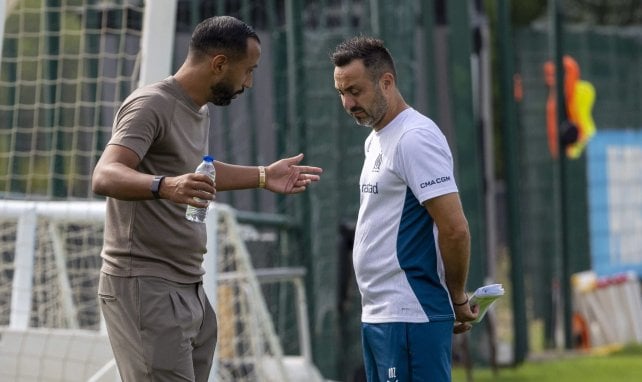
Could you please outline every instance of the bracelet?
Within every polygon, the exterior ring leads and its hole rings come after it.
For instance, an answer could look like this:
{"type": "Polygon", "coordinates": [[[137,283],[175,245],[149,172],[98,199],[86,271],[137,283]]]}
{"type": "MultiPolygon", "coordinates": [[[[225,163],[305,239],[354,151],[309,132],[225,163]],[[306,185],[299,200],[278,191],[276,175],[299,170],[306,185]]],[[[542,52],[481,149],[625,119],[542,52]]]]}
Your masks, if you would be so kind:
{"type": "Polygon", "coordinates": [[[261,188],[265,188],[266,184],[266,174],[265,167],[263,166],[258,166],[259,172],[259,182],[258,187],[261,188]]]}
{"type": "Polygon", "coordinates": [[[468,295],[467,297],[466,295],[466,300],[464,302],[460,303],[454,303],[454,300],[453,302],[453,306],[461,306],[466,305],[469,301],[468,295]]]}

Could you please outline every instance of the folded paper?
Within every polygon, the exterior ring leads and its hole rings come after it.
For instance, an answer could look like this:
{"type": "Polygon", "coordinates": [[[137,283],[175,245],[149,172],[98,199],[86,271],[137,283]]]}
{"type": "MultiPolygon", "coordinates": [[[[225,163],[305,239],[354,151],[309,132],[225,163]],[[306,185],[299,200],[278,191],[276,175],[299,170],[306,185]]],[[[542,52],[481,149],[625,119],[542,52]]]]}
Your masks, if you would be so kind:
{"type": "Polygon", "coordinates": [[[477,289],[470,298],[470,303],[471,307],[477,305],[479,306],[479,311],[477,319],[472,322],[475,323],[479,323],[483,318],[490,307],[494,304],[496,300],[504,295],[504,290],[502,284],[491,284],[482,286],[477,289]]]}

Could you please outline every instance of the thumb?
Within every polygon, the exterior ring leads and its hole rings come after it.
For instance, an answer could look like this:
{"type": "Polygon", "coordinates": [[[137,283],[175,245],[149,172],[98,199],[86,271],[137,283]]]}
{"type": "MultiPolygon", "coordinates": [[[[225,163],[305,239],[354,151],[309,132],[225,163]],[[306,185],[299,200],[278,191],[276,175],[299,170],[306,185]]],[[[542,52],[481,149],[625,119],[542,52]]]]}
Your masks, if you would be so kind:
{"type": "Polygon", "coordinates": [[[291,157],[287,159],[288,165],[295,165],[299,164],[302,160],[304,156],[304,154],[303,153],[299,153],[298,155],[291,157]]]}

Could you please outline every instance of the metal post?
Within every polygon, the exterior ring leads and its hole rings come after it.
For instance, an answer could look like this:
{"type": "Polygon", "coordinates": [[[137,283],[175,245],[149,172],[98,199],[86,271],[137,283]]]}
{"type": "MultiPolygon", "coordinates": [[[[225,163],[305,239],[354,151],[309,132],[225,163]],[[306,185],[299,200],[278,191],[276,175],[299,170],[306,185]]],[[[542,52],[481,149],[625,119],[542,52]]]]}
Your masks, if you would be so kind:
{"type": "Polygon", "coordinates": [[[12,329],[18,329],[22,330],[27,329],[29,325],[32,305],[33,280],[36,234],[37,228],[37,214],[35,204],[29,208],[25,208],[19,218],[17,227],[16,238],[14,262],[14,270],[9,327],[12,329]]]}
{"type": "MultiPolygon", "coordinates": [[[[10,7],[9,3],[4,3],[6,4],[0,5],[0,53],[4,52],[3,51],[4,33],[5,21],[7,16],[10,12],[10,7]]],[[[0,67],[1,65],[1,59],[0,61],[0,67]]]]}
{"type": "MultiPolygon", "coordinates": [[[[60,96],[58,91],[59,69],[62,65],[57,58],[60,53],[62,34],[61,4],[59,0],[47,0],[45,8],[45,30],[47,36],[44,40],[47,57],[43,61],[43,76],[46,81],[43,86],[42,99],[35,101],[42,102],[48,105],[54,105],[60,96]]],[[[53,176],[49,184],[48,195],[61,198],[66,197],[68,192],[65,180],[66,169],[65,158],[60,154],[66,150],[65,134],[59,128],[60,110],[56,108],[45,108],[42,112],[44,116],[42,127],[51,129],[51,141],[47,143],[51,149],[55,150],[50,163],[50,172],[53,176]]],[[[33,120],[36,126],[42,122],[33,120]]]]}
{"type": "Polygon", "coordinates": [[[428,116],[435,121],[439,121],[438,95],[436,73],[436,62],[435,57],[436,53],[435,44],[435,0],[421,1],[421,11],[424,30],[424,57],[426,69],[425,71],[426,75],[427,109],[428,116]]]}
{"type": "Polygon", "coordinates": [[[176,16],[177,0],[146,0],[145,5],[141,46],[141,52],[142,58],[140,72],[139,87],[156,81],[161,80],[170,75],[172,68],[173,49],[174,45],[176,16]]]}
{"type": "Polygon", "coordinates": [[[564,86],[563,45],[563,33],[562,29],[563,17],[560,7],[559,0],[551,0],[551,37],[553,58],[555,63],[557,107],[557,118],[559,150],[559,185],[561,225],[560,229],[561,251],[561,268],[560,283],[562,299],[564,338],[564,347],[569,350],[573,347],[572,336],[572,325],[571,320],[572,304],[570,286],[570,270],[568,220],[569,222],[566,193],[567,164],[566,153],[566,146],[563,136],[567,119],[564,86]]]}
{"type": "Polygon", "coordinates": [[[507,210],[507,233],[511,264],[511,274],[513,313],[514,347],[514,363],[518,364],[524,361],[528,349],[527,334],[527,323],[525,303],[523,259],[521,250],[520,209],[519,176],[519,144],[518,123],[516,117],[516,110],[513,95],[513,77],[514,73],[512,44],[510,37],[512,36],[510,14],[510,0],[499,0],[498,7],[499,74],[501,85],[501,103],[503,111],[501,118],[504,140],[504,154],[506,166],[507,210]]]}
{"type": "Polygon", "coordinates": [[[448,75],[452,105],[451,113],[453,117],[455,133],[454,138],[453,153],[456,159],[456,174],[463,206],[468,219],[471,236],[471,248],[470,271],[468,281],[468,286],[481,285],[484,280],[484,266],[486,254],[485,239],[482,224],[484,220],[484,211],[482,179],[480,134],[474,123],[475,119],[473,107],[471,62],[472,42],[472,34],[470,29],[469,8],[469,1],[452,1],[447,3],[447,15],[450,45],[448,49],[450,67],[448,75]]]}
{"type": "MultiPolygon", "coordinates": [[[[207,242],[206,247],[206,253],[204,257],[203,265],[205,272],[203,279],[203,288],[208,299],[215,311],[217,307],[217,302],[218,260],[218,209],[215,205],[210,207],[206,219],[207,242]]],[[[218,376],[217,372],[218,366],[218,357],[214,357],[208,380],[208,382],[214,382],[218,380],[218,376]]]]}

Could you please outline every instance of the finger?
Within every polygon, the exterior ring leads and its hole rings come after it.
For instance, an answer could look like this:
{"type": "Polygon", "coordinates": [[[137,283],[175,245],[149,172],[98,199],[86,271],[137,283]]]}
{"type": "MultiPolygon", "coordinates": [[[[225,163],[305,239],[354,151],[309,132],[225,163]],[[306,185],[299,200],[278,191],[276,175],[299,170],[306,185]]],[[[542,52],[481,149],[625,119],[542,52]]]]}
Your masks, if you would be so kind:
{"type": "Polygon", "coordinates": [[[215,198],[215,194],[213,193],[211,193],[205,190],[196,190],[194,194],[194,197],[201,199],[205,201],[214,200],[215,198]]]}
{"type": "Polygon", "coordinates": [[[297,166],[297,170],[302,173],[315,174],[319,174],[323,172],[323,169],[319,167],[311,166],[297,166]]]}
{"type": "Polygon", "coordinates": [[[296,180],[295,185],[300,186],[308,185],[311,184],[312,180],[310,177],[300,177],[300,178],[296,180]]]}
{"type": "Polygon", "coordinates": [[[200,208],[204,208],[208,206],[209,205],[209,201],[207,199],[203,198],[197,198],[191,197],[186,200],[186,204],[192,205],[192,206],[200,208]]]}
{"type": "Polygon", "coordinates": [[[313,181],[319,181],[321,176],[309,174],[299,174],[297,181],[307,181],[308,184],[312,182],[313,181]]]}
{"type": "Polygon", "coordinates": [[[210,185],[214,185],[215,184],[213,180],[208,175],[199,173],[194,173],[193,175],[193,179],[198,182],[202,182],[210,185]]]}
{"type": "Polygon", "coordinates": [[[465,332],[471,329],[472,327],[472,325],[468,323],[458,323],[460,322],[456,323],[453,329],[453,332],[456,334],[460,334],[465,332]]]}

